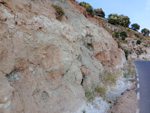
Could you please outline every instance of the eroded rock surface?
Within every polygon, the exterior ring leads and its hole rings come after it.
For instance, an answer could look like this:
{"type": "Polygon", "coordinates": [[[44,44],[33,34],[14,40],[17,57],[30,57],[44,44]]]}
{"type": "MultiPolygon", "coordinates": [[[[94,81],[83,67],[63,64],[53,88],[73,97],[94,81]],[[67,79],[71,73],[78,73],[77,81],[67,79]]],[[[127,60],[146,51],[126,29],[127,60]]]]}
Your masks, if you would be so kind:
{"type": "Polygon", "coordinates": [[[89,20],[82,14],[67,0],[52,1],[44,0],[0,0],[0,24],[1,28],[0,33],[0,112],[9,113],[73,113],[82,105],[85,100],[84,88],[88,86],[89,90],[92,86],[101,82],[100,77],[103,76],[103,72],[107,69],[124,67],[122,66],[125,61],[124,52],[118,48],[117,44],[106,30],[96,23],[89,20]],[[56,20],[55,9],[51,6],[52,3],[59,4],[63,7],[65,14],[62,21],[56,20]]]}

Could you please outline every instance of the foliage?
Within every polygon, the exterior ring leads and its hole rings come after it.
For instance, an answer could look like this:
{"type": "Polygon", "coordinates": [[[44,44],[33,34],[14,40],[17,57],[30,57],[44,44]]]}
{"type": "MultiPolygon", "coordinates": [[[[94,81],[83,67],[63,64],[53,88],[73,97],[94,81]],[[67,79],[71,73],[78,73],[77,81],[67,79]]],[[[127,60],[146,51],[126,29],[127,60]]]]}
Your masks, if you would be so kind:
{"type": "Polygon", "coordinates": [[[119,18],[120,19],[119,24],[124,27],[129,27],[130,23],[130,18],[128,16],[120,15],[119,18]]]}
{"type": "Polygon", "coordinates": [[[136,23],[132,24],[131,27],[132,29],[137,31],[138,30],[140,29],[140,25],[139,25],[136,23]]]}
{"type": "Polygon", "coordinates": [[[115,32],[111,35],[114,37],[119,38],[119,36],[121,36],[123,41],[124,39],[125,41],[126,36],[127,38],[127,33],[124,31],[120,32],[119,34],[119,32],[115,32]]]}
{"type": "Polygon", "coordinates": [[[129,53],[127,49],[124,49],[125,56],[128,61],[128,55],[129,53]]]}
{"type": "Polygon", "coordinates": [[[94,11],[95,15],[102,17],[105,17],[105,14],[103,10],[102,9],[102,8],[98,9],[95,9],[94,11]]]}
{"type": "Polygon", "coordinates": [[[128,29],[126,30],[129,32],[132,30],[128,29]]]}
{"type": "Polygon", "coordinates": [[[56,12],[56,17],[58,20],[62,20],[63,15],[65,14],[61,6],[59,5],[52,4],[52,7],[55,8],[56,12]]]}
{"type": "Polygon", "coordinates": [[[134,35],[137,37],[139,37],[139,34],[135,33],[134,35]]]}
{"type": "Polygon", "coordinates": [[[114,14],[110,14],[108,17],[108,22],[114,25],[120,25],[124,27],[128,27],[130,23],[130,18],[127,16],[114,14]]]}
{"type": "Polygon", "coordinates": [[[86,9],[91,15],[93,13],[93,9],[91,5],[88,3],[84,2],[80,2],[79,5],[85,8],[86,8],[86,9]]]}
{"type": "Polygon", "coordinates": [[[119,38],[119,32],[114,32],[112,36],[118,38],[119,38]]]}
{"type": "Polygon", "coordinates": [[[141,40],[137,40],[136,44],[141,44],[141,40]]]}
{"type": "Polygon", "coordinates": [[[122,36],[122,40],[125,40],[126,37],[122,36]]]}
{"type": "Polygon", "coordinates": [[[150,31],[146,28],[145,28],[141,30],[141,33],[145,34],[143,35],[145,36],[149,36],[150,31]]]}
{"type": "Polygon", "coordinates": [[[119,16],[116,14],[110,14],[108,17],[108,22],[114,25],[118,25],[119,23],[119,16]]]}
{"type": "Polygon", "coordinates": [[[123,37],[127,37],[127,33],[125,31],[121,31],[123,32],[120,32],[120,36],[123,37]]]}

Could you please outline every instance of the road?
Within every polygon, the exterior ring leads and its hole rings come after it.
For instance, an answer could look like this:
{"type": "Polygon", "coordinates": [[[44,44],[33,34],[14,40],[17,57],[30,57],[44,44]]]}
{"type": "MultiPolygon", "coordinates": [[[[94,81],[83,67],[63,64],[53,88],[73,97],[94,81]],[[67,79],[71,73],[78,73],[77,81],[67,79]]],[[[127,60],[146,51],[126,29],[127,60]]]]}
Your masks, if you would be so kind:
{"type": "Polygon", "coordinates": [[[137,94],[138,106],[137,113],[150,113],[150,61],[135,61],[133,62],[134,64],[136,69],[137,81],[137,94]]]}

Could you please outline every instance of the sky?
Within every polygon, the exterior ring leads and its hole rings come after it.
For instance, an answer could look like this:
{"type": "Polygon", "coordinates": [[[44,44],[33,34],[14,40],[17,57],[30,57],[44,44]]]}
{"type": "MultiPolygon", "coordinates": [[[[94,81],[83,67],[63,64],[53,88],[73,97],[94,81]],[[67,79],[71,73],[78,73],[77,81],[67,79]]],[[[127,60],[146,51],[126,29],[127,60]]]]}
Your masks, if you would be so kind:
{"type": "Polygon", "coordinates": [[[131,24],[130,25],[134,23],[136,23],[140,25],[140,30],[144,28],[150,29],[150,0],[76,0],[80,2],[82,2],[83,1],[89,3],[94,9],[98,8],[102,8],[105,13],[105,18],[107,18],[109,14],[113,13],[122,14],[129,17],[131,22],[131,24]]]}

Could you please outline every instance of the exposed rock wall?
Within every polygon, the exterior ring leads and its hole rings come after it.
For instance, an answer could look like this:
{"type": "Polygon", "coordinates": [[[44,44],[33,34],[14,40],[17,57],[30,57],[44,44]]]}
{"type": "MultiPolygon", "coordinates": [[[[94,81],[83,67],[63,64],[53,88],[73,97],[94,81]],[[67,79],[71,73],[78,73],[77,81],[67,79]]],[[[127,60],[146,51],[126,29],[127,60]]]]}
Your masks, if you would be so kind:
{"type": "Polygon", "coordinates": [[[36,0],[0,0],[0,24],[1,28],[0,33],[0,112],[5,113],[71,113],[76,111],[83,103],[85,99],[84,88],[85,87],[91,88],[93,84],[99,84],[101,81],[99,76],[103,76],[103,72],[109,68],[118,68],[122,67],[125,61],[124,54],[118,47],[116,43],[107,31],[96,23],[90,21],[68,1],[64,0],[60,1],[36,0]],[[55,11],[51,5],[53,1],[56,4],[60,4],[63,8],[65,12],[65,15],[62,21],[56,20],[55,11]]]}

